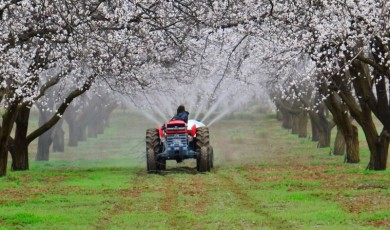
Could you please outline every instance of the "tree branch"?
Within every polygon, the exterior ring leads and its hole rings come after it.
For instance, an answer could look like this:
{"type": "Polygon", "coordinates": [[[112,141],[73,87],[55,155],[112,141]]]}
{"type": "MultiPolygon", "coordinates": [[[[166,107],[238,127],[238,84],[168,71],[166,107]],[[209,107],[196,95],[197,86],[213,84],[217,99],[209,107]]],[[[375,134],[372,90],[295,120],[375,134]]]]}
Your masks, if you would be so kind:
{"type": "Polygon", "coordinates": [[[384,68],[380,65],[375,62],[376,61],[369,59],[371,58],[364,57],[363,55],[359,55],[358,54],[357,59],[371,66],[375,69],[376,69],[383,74],[388,75],[386,76],[390,76],[390,74],[389,70],[388,70],[384,68]]]}
{"type": "Polygon", "coordinates": [[[213,98],[215,94],[226,75],[227,70],[229,66],[232,54],[233,54],[238,47],[248,36],[248,34],[245,34],[238,42],[234,47],[230,53],[226,65],[225,69],[222,76],[215,87],[214,88],[212,95],[213,98]]]}
{"type": "Polygon", "coordinates": [[[45,95],[46,90],[55,85],[59,82],[61,78],[70,72],[69,68],[66,72],[61,72],[52,78],[43,85],[42,86],[40,89],[40,93],[34,99],[34,101],[38,100],[40,98],[45,95]]]}
{"type": "Polygon", "coordinates": [[[61,105],[59,107],[56,112],[49,121],[48,121],[40,127],[27,136],[27,142],[30,143],[45,132],[55,125],[60,119],[71,102],[77,97],[81,95],[88,90],[89,90],[93,82],[97,75],[95,74],[89,77],[81,88],[79,88],[71,92],[61,105]]]}

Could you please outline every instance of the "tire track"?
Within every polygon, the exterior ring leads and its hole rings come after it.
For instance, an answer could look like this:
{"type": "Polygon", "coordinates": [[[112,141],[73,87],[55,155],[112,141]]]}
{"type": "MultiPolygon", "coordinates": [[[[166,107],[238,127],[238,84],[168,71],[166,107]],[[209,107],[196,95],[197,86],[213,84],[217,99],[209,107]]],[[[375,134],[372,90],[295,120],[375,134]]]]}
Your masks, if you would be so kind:
{"type": "Polygon", "coordinates": [[[129,182],[130,186],[129,188],[112,191],[112,190],[106,193],[107,196],[120,196],[124,198],[119,201],[112,201],[108,200],[106,201],[107,205],[112,205],[112,208],[107,208],[105,214],[102,218],[98,220],[98,224],[95,225],[95,229],[107,229],[110,224],[114,216],[122,215],[126,212],[130,213],[135,211],[134,204],[140,203],[144,201],[140,197],[145,190],[147,186],[143,183],[145,180],[146,174],[143,170],[138,172],[136,177],[131,179],[129,182]]]}
{"type": "Polygon", "coordinates": [[[232,172],[235,176],[220,175],[221,180],[223,180],[223,184],[225,184],[228,189],[233,192],[238,199],[237,199],[240,203],[241,206],[245,207],[245,209],[250,210],[255,213],[266,217],[266,221],[261,224],[274,229],[291,229],[295,227],[286,220],[274,217],[270,212],[261,209],[254,205],[261,206],[263,205],[258,201],[254,202],[253,200],[242,188],[246,187],[241,184],[237,183],[233,178],[238,178],[235,180],[246,180],[243,178],[236,172],[232,172]]]}
{"type": "Polygon", "coordinates": [[[192,209],[190,210],[194,210],[197,215],[201,215],[201,214],[205,213],[207,207],[208,201],[209,200],[207,194],[203,180],[199,177],[196,177],[191,180],[189,184],[183,187],[182,186],[182,191],[183,195],[190,196],[194,197],[195,195],[198,199],[197,201],[193,203],[187,204],[192,209]]]}
{"type": "Polygon", "coordinates": [[[159,209],[167,213],[172,213],[174,210],[174,204],[176,204],[178,199],[177,192],[176,187],[177,189],[177,183],[175,179],[175,178],[168,177],[164,177],[163,180],[163,184],[166,185],[161,192],[162,192],[164,196],[162,200],[162,204],[159,207],[159,209]]]}

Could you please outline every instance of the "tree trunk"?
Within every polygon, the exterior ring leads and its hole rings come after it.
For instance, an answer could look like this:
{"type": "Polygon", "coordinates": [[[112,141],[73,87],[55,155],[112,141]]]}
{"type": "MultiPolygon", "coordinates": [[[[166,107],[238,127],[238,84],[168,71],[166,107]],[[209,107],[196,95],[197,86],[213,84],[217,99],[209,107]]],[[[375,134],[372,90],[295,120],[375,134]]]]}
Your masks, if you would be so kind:
{"type": "Polygon", "coordinates": [[[313,138],[315,134],[317,139],[318,137],[318,146],[319,148],[330,147],[331,129],[330,125],[325,116],[322,109],[318,113],[316,112],[310,112],[310,116],[312,124],[312,127],[315,127],[315,130],[313,130],[313,138]]]}
{"type": "MultiPolygon", "coordinates": [[[[327,119],[325,115],[324,111],[318,113],[319,117],[320,123],[321,128],[319,129],[320,131],[319,146],[318,144],[319,148],[321,148],[330,147],[331,133],[331,129],[330,124],[327,119]]],[[[323,106],[323,109],[325,109],[325,106],[323,106]]]]}
{"type": "Polygon", "coordinates": [[[304,111],[303,112],[299,114],[299,125],[298,136],[301,138],[306,138],[307,136],[307,128],[308,118],[307,113],[308,112],[304,111]]]}
{"type": "Polygon", "coordinates": [[[11,144],[9,150],[11,154],[12,158],[12,162],[11,169],[14,171],[21,171],[29,169],[28,148],[29,142],[28,144],[27,137],[28,125],[30,113],[30,108],[26,105],[21,105],[18,109],[18,114],[15,121],[16,124],[15,135],[14,139],[11,144]]]}
{"type": "Polygon", "coordinates": [[[331,131],[329,127],[324,127],[322,132],[319,133],[319,138],[318,147],[321,148],[330,147],[331,131]]]}
{"type": "MultiPolygon", "coordinates": [[[[389,102],[387,98],[385,82],[383,81],[385,78],[379,75],[378,81],[374,81],[377,96],[376,101],[371,88],[372,81],[372,77],[368,70],[368,66],[360,61],[354,60],[350,69],[349,70],[350,74],[354,77],[352,81],[355,92],[355,96],[349,91],[340,91],[343,95],[343,100],[349,107],[351,114],[356,120],[362,128],[365,134],[367,143],[370,150],[370,161],[367,168],[371,170],[385,170],[386,168],[389,142],[389,133],[386,131],[390,130],[390,124],[386,126],[386,121],[389,121],[390,114],[389,109],[389,102]],[[378,132],[372,118],[373,113],[375,114],[384,126],[384,128],[379,136],[378,132]],[[355,97],[359,103],[359,106],[356,106],[355,97]]],[[[377,76],[377,73],[374,69],[373,76],[377,76]]]]}
{"type": "MultiPolygon", "coordinates": [[[[346,104],[342,103],[341,98],[335,93],[331,93],[325,101],[327,107],[332,114],[334,122],[337,126],[338,130],[335,142],[334,153],[336,155],[340,155],[344,153],[344,146],[339,139],[342,138],[339,136],[342,136],[344,140],[346,151],[345,163],[356,163],[360,162],[359,152],[359,148],[358,131],[357,127],[352,124],[352,120],[349,116],[348,112],[348,108],[346,104]]],[[[342,88],[346,88],[345,82],[342,81],[337,84],[342,88]]],[[[326,88],[321,89],[326,92],[326,88]]]]}
{"type": "Polygon", "coordinates": [[[358,163],[360,162],[359,151],[358,129],[356,126],[352,125],[352,132],[351,132],[347,135],[344,136],[345,141],[346,145],[346,163],[358,163]]]}
{"type": "Polygon", "coordinates": [[[277,109],[276,114],[276,118],[278,121],[282,121],[283,120],[283,116],[281,111],[279,110],[281,109],[277,109]]]}
{"type": "Polygon", "coordinates": [[[294,103],[295,102],[284,100],[278,100],[275,102],[277,107],[280,111],[282,114],[282,127],[286,129],[293,129],[293,126],[296,125],[294,128],[294,132],[297,131],[297,128],[295,128],[299,125],[294,124],[294,117],[296,117],[300,112],[300,111],[294,103]]]}
{"type": "MultiPolygon", "coordinates": [[[[39,161],[48,161],[49,159],[50,147],[52,143],[52,136],[54,128],[52,127],[44,133],[38,137],[38,142],[36,160],[39,161]]],[[[51,113],[43,110],[40,110],[39,122],[39,126],[41,126],[47,122],[50,118],[52,115],[51,113]]]]}
{"type": "Polygon", "coordinates": [[[105,127],[103,117],[101,113],[102,112],[97,111],[95,112],[99,114],[95,114],[97,115],[88,123],[88,137],[92,138],[96,138],[99,134],[103,134],[104,133],[104,129],[105,127]]]}
{"type": "Polygon", "coordinates": [[[47,161],[49,160],[50,146],[52,143],[52,138],[51,136],[53,131],[54,130],[50,129],[40,136],[39,135],[38,142],[38,146],[36,160],[39,161],[47,161]]]}
{"type": "Polygon", "coordinates": [[[24,171],[29,169],[28,147],[28,142],[27,142],[25,137],[21,138],[16,137],[15,142],[15,143],[19,143],[14,145],[10,151],[12,158],[11,170],[16,171],[24,171]],[[17,138],[19,140],[16,142],[17,138]]]}
{"type": "Polygon", "coordinates": [[[69,135],[68,142],[68,146],[78,146],[77,130],[75,126],[75,123],[71,122],[73,123],[66,122],[68,123],[69,135]]]}
{"type": "Polygon", "coordinates": [[[117,103],[113,103],[109,106],[104,108],[102,115],[102,119],[104,123],[103,122],[104,126],[105,127],[109,127],[110,123],[110,116],[114,110],[118,107],[118,104],[117,103]]]}
{"type": "Polygon", "coordinates": [[[98,136],[97,129],[97,121],[95,120],[90,122],[89,122],[88,126],[87,130],[88,128],[88,137],[91,138],[96,138],[98,136]]]}
{"type": "Polygon", "coordinates": [[[2,125],[0,131],[0,177],[6,175],[7,166],[8,160],[8,143],[11,132],[17,115],[17,105],[13,104],[11,104],[6,110],[3,115],[2,118],[2,125]]]}
{"type": "Polygon", "coordinates": [[[64,118],[68,125],[69,136],[68,139],[68,146],[77,146],[78,144],[78,139],[76,120],[76,114],[75,109],[73,106],[69,106],[68,110],[64,113],[64,118]]]}
{"type": "MultiPolygon", "coordinates": [[[[78,117],[76,121],[77,125],[77,133],[78,141],[86,141],[87,139],[87,130],[88,126],[96,120],[101,112],[96,109],[97,103],[99,102],[95,101],[92,101],[87,107],[83,108],[82,112],[78,117]]],[[[93,127],[93,132],[90,134],[94,137],[98,136],[97,135],[96,132],[95,127],[93,127]]]]}
{"type": "Polygon", "coordinates": [[[333,153],[335,155],[344,155],[345,153],[346,144],[345,141],[344,137],[340,129],[337,129],[337,132],[334,144],[334,148],[333,153]]]}
{"type": "Polygon", "coordinates": [[[292,116],[291,114],[287,112],[283,112],[283,116],[282,127],[286,129],[292,129],[292,116]]]}
{"type": "Polygon", "coordinates": [[[96,131],[98,135],[104,134],[105,123],[102,117],[100,116],[99,115],[99,120],[97,122],[96,127],[96,131]]]}
{"type": "MultiPolygon", "coordinates": [[[[382,131],[379,137],[376,137],[375,146],[374,151],[371,151],[370,161],[367,167],[368,169],[373,170],[386,170],[387,164],[388,153],[390,140],[390,132],[386,130],[382,130],[382,131]]],[[[370,139],[374,139],[372,136],[370,139]]]]}
{"type": "Polygon", "coordinates": [[[65,134],[62,128],[63,122],[62,118],[61,121],[60,119],[54,127],[53,134],[52,140],[53,138],[53,152],[64,152],[64,138],[65,134]]]}
{"type": "Polygon", "coordinates": [[[299,132],[299,115],[297,114],[293,114],[291,115],[292,119],[292,124],[291,133],[294,134],[298,134],[299,132]]]}
{"type": "Polygon", "coordinates": [[[312,136],[311,141],[316,142],[318,142],[320,138],[319,131],[319,129],[315,121],[314,122],[314,118],[312,112],[309,113],[309,114],[311,125],[312,132],[312,136]]]}
{"type": "Polygon", "coordinates": [[[64,118],[66,121],[68,125],[69,133],[68,146],[77,146],[79,141],[86,141],[87,139],[87,128],[88,120],[85,115],[80,115],[78,118],[76,112],[73,107],[65,113],[64,118]]]}
{"type": "Polygon", "coordinates": [[[87,126],[84,124],[78,123],[78,125],[76,129],[76,133],[78,141],[86,141],[87,139],[87,126]]]}

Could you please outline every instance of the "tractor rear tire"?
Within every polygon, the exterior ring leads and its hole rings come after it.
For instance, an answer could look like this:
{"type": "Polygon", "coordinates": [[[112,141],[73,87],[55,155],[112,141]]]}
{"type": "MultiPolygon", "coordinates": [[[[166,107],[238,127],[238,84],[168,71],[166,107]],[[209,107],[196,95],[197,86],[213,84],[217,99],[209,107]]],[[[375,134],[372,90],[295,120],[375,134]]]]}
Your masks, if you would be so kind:
{"type": "Polygon", "coordinates": [[[209,136],[209,131],[208,127],[198,127],[196,133],[196,141],[195,143],[197,152],[200,153],[197,160],[197,169],[199,172],[203,172],[210,171],[209,148],[209,141],[210,143],[209,136]]]}
{"type": "Polygon", "coordinates": [[[146,150],[147,170],[149,172],[156,172],[157,170],[161,170],[162,168],[159,163],[156,158],[156,154],[160,152],[161,147],[160,143],[160,139],[158,129],[154,128],[150,128],[152,129],[147,129],[146,134],[146,150]]]}
{"type": "Polygon", "coordinates": [[[196,133],[196,147],[197,151],[200,151],[201,147],[205,146],[209,146],[210,139],[209,136],[209,131],[208,127],[198,127],[196,133]]]}
{"type": "Polygon", "coordinates": [[[214,169],[213,160],[214,162],[213,148],[210,144],[209,147],[209,162],[211,170],[213,167],[214,169]]]}
{"type": "Polygon", "coordinates": [[[153,150],[152,149],[148,149],[147,156],[147,169],[148,173],[152,173],[157,171],[158,167],[156,166],[158,166],[155,158],[155,154],[153,150]]]}
{"type": "Polygon", "coordinates": [[[209,153],[210,139],[209,128],[207,127],[200,127],[196,129],[196,138],[195,145],[196,151],[201,154],[200,155],[197,160],[197,169],[199,172],[203,172],[210,171],[210,160],[209,153]]]}
{"type": "Polygon", "coordinates": [[[197,167],[199,172],[205,172],[210,171],[209,154],[208,154],[209,152],[208,147],[202,146],[204,147],[201,147],[199,159],[197,161],[197,167]]]}

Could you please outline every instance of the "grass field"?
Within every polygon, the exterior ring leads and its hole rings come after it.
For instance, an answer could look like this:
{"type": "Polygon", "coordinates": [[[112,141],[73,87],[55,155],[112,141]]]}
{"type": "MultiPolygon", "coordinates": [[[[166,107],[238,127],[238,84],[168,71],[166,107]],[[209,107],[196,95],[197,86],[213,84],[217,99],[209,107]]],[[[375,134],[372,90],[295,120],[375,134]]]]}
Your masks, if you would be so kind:
{"type": "Polygon", "coordinates": [[[247,116],[236,115],[210,126],[211,139],[216,157],[215,170],[209,173],[197,173],[194,169],[195,164],[192,160],[183,164],[170,163],[166,172],[159,175],[145,174],[144,140],[145,128],[155,126],[140,116],[127,111],[116,111],[112,117],[111,125],[102,136],[82,143],[77,147],[67,147],[65,153],[52,153],[50,162],[34,162],[35,143],[31,147],[31,170],[26,172],[9,172],[7,176],[0,179],[0,229],[390,229],[390,171],[374,172],[365,170],[368,158],[368,151],[363,140],[361,155],[362,163],[351,165],[343,164],[343,157],[329,156],[330,149],[317,149],[315,144],[306,139],[300,139],[280,128],[280,124],[271,115],[247,116]]]}

